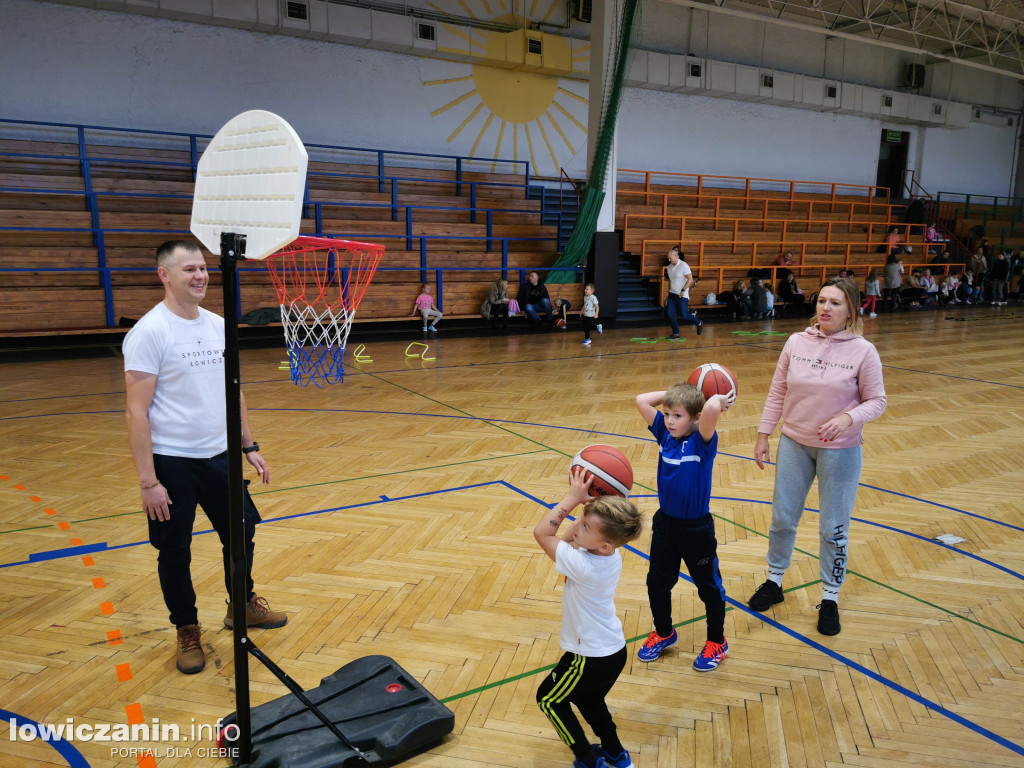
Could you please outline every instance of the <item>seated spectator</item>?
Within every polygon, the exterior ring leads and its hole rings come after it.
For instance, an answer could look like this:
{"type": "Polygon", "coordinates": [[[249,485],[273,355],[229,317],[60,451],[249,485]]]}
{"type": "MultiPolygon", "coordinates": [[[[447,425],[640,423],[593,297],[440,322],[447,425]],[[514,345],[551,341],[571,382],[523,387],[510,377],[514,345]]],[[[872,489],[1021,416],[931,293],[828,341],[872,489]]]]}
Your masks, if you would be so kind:
{"type": "Polygon", "coordinates": [[[900,289],[902,285],[902,276],[905,271],[899,255],[895,254],[889,254],[883,272],[884,279],[883,288],[883,296],[887,302],[889,311],[896,311],[900,305],[900,289]]]}
{"type": "Polygon", "coordinates": [[[766,283],[764,287],[766,298],[766,309],[765,318],[774,318],[775,314],[774,309],[775,298],[772,285],[771,283],[766,283]]]}
{"type": "Polygon", "coordinates": [[[504,328],[508,328],[508,309],[509,299],[507,291],[507,280],[499,279],[490,288],[487,296],[482,304],[480,311],[484,318],[490,322],[493,327],[497,327],[500,322],[504,328]]]}
{"type": "MultiPolygon", "coordinates": [[[[964,304],[973,305],[980,303],[982,294],[982,287],[977,284],[971,272],[965,272],[960,274],[960,286],[963,290],[964,296],[962,300],[964,304]]],[[[960,289],[958,289],[958,299],[961,294],[960,289]]]]}
{"type": "Polygon", "coordinates": [[[779,267],[776,271],[776,281],[779,282],[783,281],[791,272],[790,268],[794,263],[792,252],[786,252],[778,257],[776,261],[776,266],[779,267]]]}
{"type": "Polygon", "coordinates": [[[767,296],[760,277],[751,278],[750,299],[752,314],[752,319],[757,320],[762,319],[767,314],[767,296]]]}
{"type": "Polygon", "coordinates": [[[925,268],[921,270],[920,283],[925,292],[925,306],[938,306],[938,285],[931,273],[930,269],[925,268]]]}
{"type": "Polygon", "coordinates": [[[778,284],[778,296],[780,300],[797,306],[805,304],[806,299],[802,291],[797,285],[795,275],[790,271],[783,280],[778,284]]]}
{"type": "Polygon", "coordinates": [[[925,240],[929,245],[929,252],[937,254],[944,248],[945,239],[941,236],[936,227],[936,222],[931,222],[925,232],[925,240]]]}
{"type": "Polygon", "coordinates": [[[892,254],[900,255],[912,252],[912,248],[904,244],[901,237],[897,226],[891,226],[887,234],[885,240],[885,249],[887,253],[892,254]]]}
{"type": "Polygon", "coordinates": [[[728,307],[731,313],[733,319],[750,319],[751,313],[751,305],[748,292],[744,281],[741,279],[735,281],[731,291],[723,291],[717,297],[720,302],[724,302],[728,307]]]}
{"type": "Polygon", "coordinates": [[[901,301],[910,302],[910,307],[917,307],[921,305],[925,298],[925,289],[922,284],[921,279],[923,272],[919,269],[914,269],[908,277],[900,289],[900,295],[901,301]]]}
{"type": "Polygon", "coordinates": [[[939,283],[939,288],[938,301],[941,306],[954,305],[960,303],[956,295],[956,291],[958,283],[956,276],[952,275],[948,275],[939,283]]]}
{"type": "Polygon", "coordinates": [[[947,265],[951,263],[951,257],[948,249],[943,248],[941,252],[934,256],[930,263],[937,265],[947,265]]]}
{"type": "Polygon", "coordinates": [[[528,276],[528,282],[521,287],[518,299],[518,303],[532,323],[538,323],[540,319],[539,315],[544,314],[547,321],[553,325],[554,320],[550,298],[546,286],[539,282],[539,276],[537,272],[530,272],[528,276]]]}

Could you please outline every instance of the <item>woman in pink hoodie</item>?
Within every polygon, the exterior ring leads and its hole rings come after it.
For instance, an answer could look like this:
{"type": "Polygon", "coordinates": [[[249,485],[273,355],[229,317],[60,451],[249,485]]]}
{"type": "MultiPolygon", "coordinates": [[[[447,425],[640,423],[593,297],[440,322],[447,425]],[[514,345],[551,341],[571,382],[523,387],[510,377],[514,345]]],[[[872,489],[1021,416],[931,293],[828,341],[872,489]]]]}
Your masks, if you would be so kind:
{"type": "Polygon", "coordinates": [[[823,587],[817,627],[820,634],[839,634],[838,592],[846,576],[848,532],[862,467],[862,425],[879,417],[886,408],[881,362],[875,347],[861,335],[862,322],[857,310],[860,289],[850,278],[834,278],[825,282],[817,297],[815,323],[804,331],[790,336],[781,353],[761,418],[753,456],[760,469],[770,458],[769,439],[781,417],[783,424],[777,455],[768,555],[768,578],[747,602],[752,609],[761,612],[784,600],[782,581],[793,552],[797,529],[813,479],[818,477],[819,491],[820,570],[823,587]]]}

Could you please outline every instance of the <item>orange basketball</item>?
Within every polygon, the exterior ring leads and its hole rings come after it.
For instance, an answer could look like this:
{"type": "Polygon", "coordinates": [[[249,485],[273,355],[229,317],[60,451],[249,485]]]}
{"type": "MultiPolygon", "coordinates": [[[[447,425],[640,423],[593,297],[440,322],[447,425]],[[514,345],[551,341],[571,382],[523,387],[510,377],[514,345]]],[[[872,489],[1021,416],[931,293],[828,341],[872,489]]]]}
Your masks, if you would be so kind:
{"type": "Polygon", "coordinates": [[[688,379],[688,383],[700,388],[706,399],[719,394],[727,395],[731,392],[738,392],[738,383],[736,378],[730,370],[719,364],[709,363],[700,366],[692,372],[688,379]]]}
{"type": "Polygon", "coordinates": [[[585,481],[592,475],[594,479],[590,489],[590,496],[610,495],[627,497],[633,485],[633,471],[630,463],[626,456],[616,448],[606,445],[592,445],[584,448],[574,457],[570,468],[580,466],[586,470],[585,481]]]}

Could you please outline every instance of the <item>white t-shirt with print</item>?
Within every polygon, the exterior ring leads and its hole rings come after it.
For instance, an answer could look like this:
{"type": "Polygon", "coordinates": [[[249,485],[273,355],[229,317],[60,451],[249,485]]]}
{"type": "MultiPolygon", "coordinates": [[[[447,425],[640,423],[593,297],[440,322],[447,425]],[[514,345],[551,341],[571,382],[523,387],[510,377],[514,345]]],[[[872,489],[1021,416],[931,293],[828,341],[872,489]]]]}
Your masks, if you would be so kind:
{"type": "Polygon", "coordinates": [[[583,549],[577,549],[565,541],[559,541],[556,551],[556,571],[566,577],[562,601],[563,615],[560,640],[560,646],[563,650],[585,656],[602,657],[616,653],[626,645],[621,622],[616,613],[614,598],[622,567],[622,560],[618,549],[610,556],[595,555],[583,549]]]}
{"type": "Polygon", "coordinates": [[[668,274],[670,283],[669,292],[680,295],[684,298],[689,299],[689,287],[683,292],[683,287],[687,282],[686,278],[691,275],[692,271],[688,264],[680,258],[675,265],[670,264],[666,267],[668,274]]]}
{"type": "Polygon", "coordinates": [[[197,320],[187,320],[175,314],[162,302],[146,314],[126,335],[123,345],[125,370],[156,374],[157,379],[149,414],[154,454],[191,458],[209,458],[227,450],[224,368],[224,319],[202,308],[197,320]]]}

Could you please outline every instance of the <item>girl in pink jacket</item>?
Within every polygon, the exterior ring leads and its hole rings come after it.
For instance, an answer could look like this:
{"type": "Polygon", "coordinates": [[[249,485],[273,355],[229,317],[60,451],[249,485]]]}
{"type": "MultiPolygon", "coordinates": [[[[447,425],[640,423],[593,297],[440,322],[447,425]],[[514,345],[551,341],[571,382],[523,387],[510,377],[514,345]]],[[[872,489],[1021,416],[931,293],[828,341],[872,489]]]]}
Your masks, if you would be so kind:
{"type": "Polygon", "coordinates": [[[817,476],[819,487],[820,566],[823,589],[817,628],[824,635],[839,634],[838,593],[847,573],[848,531],[860,478],[862,463],[863,424],[878,418],[886,408],[881,362],[875,347],[861,335],[862,321],[858,314],[859,288],[848,278],[832,278],[823,285],[817,299],[815,321],[807,330],[790,336],[780,356],[763,411],[753,456],[761,469],[770,458],[769,439],[781,417],[783,424],[777,453],[772,522],[769,535],[768,577],[747,603],[759,613],[784,600],[782,582],[794,548],[796,533],[812,482],[817,476]]]}

